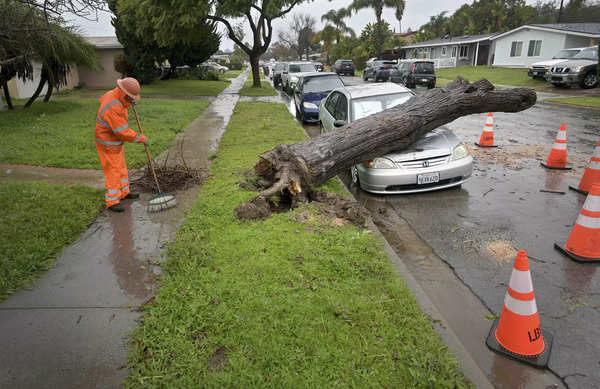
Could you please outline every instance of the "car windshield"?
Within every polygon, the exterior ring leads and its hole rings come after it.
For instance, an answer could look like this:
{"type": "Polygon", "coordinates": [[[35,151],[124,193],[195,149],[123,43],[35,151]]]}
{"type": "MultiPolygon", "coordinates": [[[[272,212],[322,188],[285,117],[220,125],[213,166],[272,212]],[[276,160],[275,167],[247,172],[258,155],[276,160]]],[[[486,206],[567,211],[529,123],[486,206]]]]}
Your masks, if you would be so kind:
{"type": "Polygon", "coordinates": [[[598,50],[596,49],[588,49],[582,51],[573,57],[571,58],[576,59],[583,59],[594,60],[598,60],[598,50]]]}
{"type": "Polygon", "coordinates": [[[353,120],[357,120],[396,106],[407,102],[413,98],[412,94],[408,92],[399,93],[386,95],[372,96],[356,99],[352,101],[353,115],[353,120]]]}
{"type": "Polygon", "coordinates": [[[321,77],[315,77],[304,80],[303,89],[303,93],[317,93],[330,91],[334,89],[339,88],[344,86],[340,78],[334,75],[335,76],[321,77]]]}
{"type": "Polygon", "coordinates": [[[275,65],[275,70],[282,70],[284,66],[284,64],[280,63],[275,65]]]}
{"type": "Polygon", "coordinates": [[[567,59],[572,57],[579,53],[579,50],[562,50],[554,56],[553,55],[553,59],[567,59]]]}
{"type": "Polygon", "coordinates": [[[351,65],[354,63],[351,61],[341,61],[340,64],[347,65],[351,65]]]}
{"type": "Polygon", "coordinates": [[[316,70],[315,66],[312,64],[307,64],[298,64],[290,65],[289,68],[289,72],[291,73],[308,72],[312,72],[316,70]]]}
{"type": "Polygon", "coordinates": [[[421,74],[434,74],[434,68],[433,63],[425,62],[418,62],[414,64],[414,73],[421,74]]]}

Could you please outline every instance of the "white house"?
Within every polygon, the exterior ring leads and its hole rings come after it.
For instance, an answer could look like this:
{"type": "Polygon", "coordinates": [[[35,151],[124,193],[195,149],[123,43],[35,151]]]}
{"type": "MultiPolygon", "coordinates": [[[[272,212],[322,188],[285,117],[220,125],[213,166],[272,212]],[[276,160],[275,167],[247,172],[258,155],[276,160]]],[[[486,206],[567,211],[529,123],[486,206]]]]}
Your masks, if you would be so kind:
{"type": "Polygon", "coordinates": [[[410,44],[401,48],[404,58],[421,58],[428,59],[434,62],[436,68],[475,65],[486,65],[490,64],[491,54],[491,39],[495,34],[486,34],[484,35],[467,35],[456,37],[448,37],[410,44]]]}
{"type": "Polygon", "coordinates": [[[551,59],[557,53],[562,49],[597,45],[600,38],[600,23],[569,23],[567,24],[533,24],[525,25],[490,38],[493,48],[493,65],[508,67],[527,67],[533,63],[551,59]]]}

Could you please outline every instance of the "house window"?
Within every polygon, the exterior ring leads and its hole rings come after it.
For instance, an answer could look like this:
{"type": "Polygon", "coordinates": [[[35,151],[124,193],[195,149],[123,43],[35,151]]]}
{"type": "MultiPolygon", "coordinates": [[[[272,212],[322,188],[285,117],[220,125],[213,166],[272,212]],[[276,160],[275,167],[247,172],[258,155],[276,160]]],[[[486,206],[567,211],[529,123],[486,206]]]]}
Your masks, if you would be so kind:
{"type": "Polygon", "coordinates": [[[456,58],[457,54],[457,48],[458,48],[457,46],[453,46],[452,49],[452,58],[456,58]]]}
{"type": "Polygon", "coordinates": [[[441,54],[442,56],[446,56],[447,54],[447,47],[445,46],[441,48],[441,54]]]}
{"type": "Polygon", "coordinates": [[[469,48],[468,46],[461,46],[460,49],[460,58],[468,58],[469,48]]]}
{"type": "Polygon", "coordinates": [[[432,59],[430,58],[435,58],[435,48],[431,48],[430,51],[431,49],[430,53],[430,57],[428,58],[432,59]]]}
{"type": "Polygon", "coordinates": [[[511,49],[510,56],[513,57],[520,57],[521,55],[523,43],[522,41],[513,41],[511,45],[511,49]]]}
{"type": "Polygon", "coordinates": [[[542,41],[540,40],[530,40],[529,43],[528,51],[528,55],[529,57],[534,56],[540,56],[541,47],[542,41]]]}

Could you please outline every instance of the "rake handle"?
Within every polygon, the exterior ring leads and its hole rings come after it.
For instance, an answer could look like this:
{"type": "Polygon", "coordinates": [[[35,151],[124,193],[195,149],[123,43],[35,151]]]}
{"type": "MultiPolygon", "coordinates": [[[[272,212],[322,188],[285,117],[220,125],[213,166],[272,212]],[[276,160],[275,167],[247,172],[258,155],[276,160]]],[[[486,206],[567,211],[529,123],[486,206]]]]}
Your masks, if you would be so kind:
{"type": "MultiPolygon", "coordinates": [[[[161,192],[160,188],[156,174],[150,154],[148,146],[145,142],[144,144],[146,153],[149,165],[151,169],[158,193],[160,194],[161,192]]],[[[135,106],[135,104],[132,104],[132,108],[135,115],[136,120],[137,124],[140,134],[144,135],[143,134],[142,128],[140,122],[135,106]]]]}

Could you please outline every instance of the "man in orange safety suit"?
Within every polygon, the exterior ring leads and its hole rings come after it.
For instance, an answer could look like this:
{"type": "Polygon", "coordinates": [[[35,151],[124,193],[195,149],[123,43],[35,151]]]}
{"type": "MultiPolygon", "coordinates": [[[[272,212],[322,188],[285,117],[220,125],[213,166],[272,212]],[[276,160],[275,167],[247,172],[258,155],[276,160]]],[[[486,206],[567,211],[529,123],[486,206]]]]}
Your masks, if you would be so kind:
{"type": "Polygon", "coordinates": [[[139,197],[138,193],[130,192],[128,173],[123,148],[123,142],[147,143],[147,137],[129,128],[128,119],[128,107],[140,98],[140,85],[136,79],[130,77],[117,80],[117,87],[103,95],[100,99],[100,107],[97,115],[95,131],[95,144],[105,176],[105,185],[106,189],[105,198],[106,206],[109,210],[123,213],[124,209],[120,202],[123,199],[135,199],[139,197]]]}

